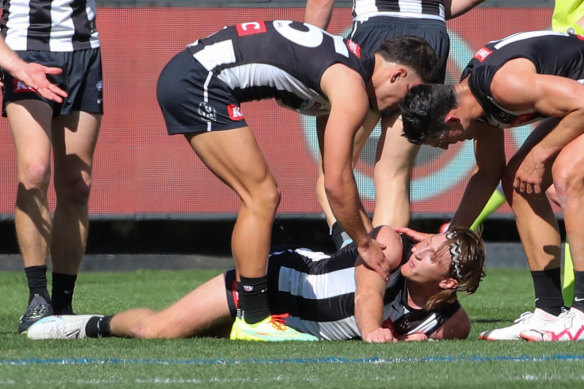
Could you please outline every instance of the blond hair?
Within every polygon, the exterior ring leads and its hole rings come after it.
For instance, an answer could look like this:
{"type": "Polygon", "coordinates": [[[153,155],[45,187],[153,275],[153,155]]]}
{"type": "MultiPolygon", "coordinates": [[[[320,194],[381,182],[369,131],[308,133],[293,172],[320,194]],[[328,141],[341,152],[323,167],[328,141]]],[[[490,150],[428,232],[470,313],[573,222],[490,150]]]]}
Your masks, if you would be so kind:
{"type": "Polygon", "coordinates": [[[469,295],[474,293],[478,288],[481,281],[486,275],[484,268],[486,253],[485,247],[480,235],[480,229],[477,233],[465,228],[454,228],[445,233],[446,240],[437,251],[436,255],[440,255],[445,249],[449,251],[451,258],[451,264],[449,274],[450,277],[458,281],[458,286],[454,289],[445,289],[432,296],[426,303],[425,308],[428,311],[435,310],[447,304],[455,302],[457,298],[456,292],[459,291],[469,295]]]}

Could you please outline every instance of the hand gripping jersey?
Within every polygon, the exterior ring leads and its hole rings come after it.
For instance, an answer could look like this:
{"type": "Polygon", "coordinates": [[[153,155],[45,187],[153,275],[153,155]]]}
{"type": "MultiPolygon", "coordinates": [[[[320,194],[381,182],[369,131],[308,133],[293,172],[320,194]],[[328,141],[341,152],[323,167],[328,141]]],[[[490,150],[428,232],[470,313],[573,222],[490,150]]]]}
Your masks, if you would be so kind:
{"type": "MultiPolygon", "coordinates": [[[[337,340],[359,338],[360,334],[354,314],[355,272],[356,246],[351,244],[333,256],[304,249],[290,250],[274,253],[270,257],[268,268],[269,285],[268,290],[270,310],[275,314],[289,314],[285,322],[299,331],[312,334],[322,339],[337,340]]],[[[386,287],[383,314],[384,326],[391,328],[396,336],[417,333],[431,334],[455,314],[460,307],[458,302],[446,306],[436,311],[429,312],[422,309],[415,309],[407,306],[407,290],[405,280],[398,268],[391,275],[386,287]]],[[[411,254],[412,243],[402,236],[402,264],[407,262],[411,254]]]]}
{"type": "Polygon", "coordinates": [[[241,102],[273,98],[281,105],[307,115],[318,115],[328,113],[331,106],[320,87],[321,77],[325,70],[333,64],[341,63],[358,72],[366,83],[371,77],[374,65],[374,58],[361,58],[359,46],[339,36],[333,35],[314,26],[297,22],[278,20],[245,23],[228,27],[206,38],[197,41],[187,47],[193,56],[208,72],[222,81],[232,90],[234,96],[241,102]]]}
{"type": "Polygon", "coordinates": [[[584,78],[584,37],[571,34],[546,31],[534,31],[515,34],[501,40],[491,42],[476,52],[474,56],[462,73],[461,80],[467,77],[470,89],[481,105],[485,112],[484,117],[478,119],[498,128],[505,128],[519,126],[543,119],[543,115],[532,109],[520,112],[508,110],[499,106],[492,96],[491,85],[495,73],[508,61],[518,58],[525,58],[531,61],[535,66],[537,73],[566,77],[581,82],[584,78]]]}

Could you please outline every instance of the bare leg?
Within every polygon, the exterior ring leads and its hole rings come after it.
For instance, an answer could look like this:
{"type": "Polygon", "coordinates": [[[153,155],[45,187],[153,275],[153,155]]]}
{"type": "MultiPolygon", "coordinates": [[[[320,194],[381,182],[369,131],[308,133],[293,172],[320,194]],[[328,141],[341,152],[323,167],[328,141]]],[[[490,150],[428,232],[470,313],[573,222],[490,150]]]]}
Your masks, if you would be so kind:
{"type": "Polygon", "coordinates": [[[54,180],[57,199],[56,207],[53,219],[53,226],[51,246],[51,257],[54,272],[63,274],[76,275],[85,251],[88,233],[88,203],[92,176],[93,156],[98,136],[101,119],[101,115],[91,114],[84,112],[76,112],[72,115],[59,117],[54,120],[52,128],[52,138],[55,166],[54,180]]]}
{"type": "Polygon", "coordinates": [[[178,301],[162,311],[158,312],[143,308],[133,309],[116,314],[112,319],[110,325],[112,335],[142,338],[182,338],[200,335],[204,333],[212,333],[223,336],[227,335],[233,320],[230,314],[226,294],[224,275],[219,275],[208,281],[192,291],[178,301]]]}
{"type": "Polygon", "coordinates": [[[47,250],[51,237],[51,220],[47,200],[47,194],[50,178],[50,154],[51,150],[50,129],[52,110],[46,103],[34,100],[28,100],[9,104],[6,109],[16,150],[18,186],[15,213],[15,224],[19,247],[25,267],[46,265],[47,250]]]}
{"type": "Polygon", "coordinates": [[[379,141],[374,176],[376,195],[375,210],[373,220],[373,226],[388,225],[395,227],[407,227],[410,219],[410,199],[409,195],[411,172],[420,146],[409,143],[407,139],[402,136],[403,125],[400,117],[396,119],[382,117],[382,136],[379,141]]]}
{"type": "MultiPolygon", "coordinates": [[[[517,228],[524,248],[530,269],[534,287],[536,315],[542,310],[549,315],[558,316],[563,305],[560,268],[561,264],[561,239],[557,221],[549,200],[544,192],[538,195],[525,195],[515,191],[512,186],[516,170],[534,144],[549,132],[549,128],[545,123],[534,130],[517,153],[509,162],[502,180],[504,190],[515,215],[517,228]]],[[[547,168],[543,178],[542,188],[546,189],[552,184],[551,168],[547,168]]]]}
{"type": "Polygon", "coordinates": [[[212,172],[236,192],[242,201],[241,206],[233,232],[231,244],[238,275],[250,278],[264,277],[266,270],[271,238],[271,232],[275,213],[280,201],[280,194],[275,181],[249,127],[244,127],[232,130],[203,133],[190,137],[189,141],[195,152],[212,172]]]}
{"type": "Polygon", "coordinates": [[[580,136],[565,147],[560,153],[554,162],[552,174],[554,179],[554,184],[564,217],[567,239],[569,242],[575,271],[584,271],[584,215],[582,214],[584,210],[584,173],[582,167],[584,163],[584,157],[581,152],[584,142],[584,136],[580,136]]]}
{"type": "MultiPolygon", "coordinates": [[[[561,261],[561,240],[557,221],[549,200],[545,194],[537,196],[524,196],[515,191],[512,186],[516,170],[527,153],[540,139],[544,137],[555,124],[554,120],[544,122],[535,129],[510,161],[502,182],[506,197],[511,200],[510,204],[516,217],[517,226],[531,271],[559,268],[561,261]]],[[[544,177],[544,188],[548,188],[552,184],[551,171],[544,177]]]]}

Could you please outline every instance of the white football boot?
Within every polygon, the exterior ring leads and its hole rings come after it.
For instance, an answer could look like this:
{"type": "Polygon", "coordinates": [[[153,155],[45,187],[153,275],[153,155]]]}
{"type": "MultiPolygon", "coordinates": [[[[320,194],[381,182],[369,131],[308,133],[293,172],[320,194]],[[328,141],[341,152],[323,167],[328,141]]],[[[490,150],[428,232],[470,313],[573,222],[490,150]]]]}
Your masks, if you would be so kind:
{"type": "Polygon", "coordinates": [[[557,341],[584,341],[584,313],[577,309],[573,308],[561,314],[556,321],[538,330],[529,330],[521,333],[521,337],[529,341],[542,341],[546,342],[557,341]]]}
{"type": "Polygon", "coordinates": [[[515,324],[507,327],[499,328],[485,331],[480,334],[480,338],[484,340],[522,340],[521,333],[530,330],[536,330],[544,328],[545,326],[558,320],[559,316],[555,316],[544,311],[541,309],[537,308],[532,312],[524,312],[519,318],[515,320],[515,324]]]}
{"type": "Polygon", "coordinates": [[[90,318],[103,315],[56,315],[46,317],[36,322],[27,329],[27,337],[34,340],[55,339],[82,339],[86,337],[85,327],[90,318]]]}

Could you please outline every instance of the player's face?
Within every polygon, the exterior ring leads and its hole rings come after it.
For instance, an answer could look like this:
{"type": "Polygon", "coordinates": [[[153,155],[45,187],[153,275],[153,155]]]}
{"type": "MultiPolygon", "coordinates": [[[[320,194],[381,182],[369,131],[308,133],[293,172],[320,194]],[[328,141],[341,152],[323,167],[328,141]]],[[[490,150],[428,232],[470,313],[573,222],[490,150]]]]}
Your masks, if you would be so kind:
{"type": "Polygon", "coordinates": [[[462,141],[469,140],[474,138],[474,132],[470,126],[465,126],[460,122],[451,122],[447,124],[447,129],[441,133],[438,137],[428,139],[427,144],[434,147],[438,147],[444,149],[448,149],[449,145],[457,143],[462,141]]]}
{"type": "Polygon", "coordinates": [[[416,244],[411,250],[411,254],[409,260],[401,268],[402,275],[408,279],[420,283],[437,283],[450,276],[451,258],[449,250],[442,245],[446,240],[444,233],[430,236],[430,237],[416,244]]]}

